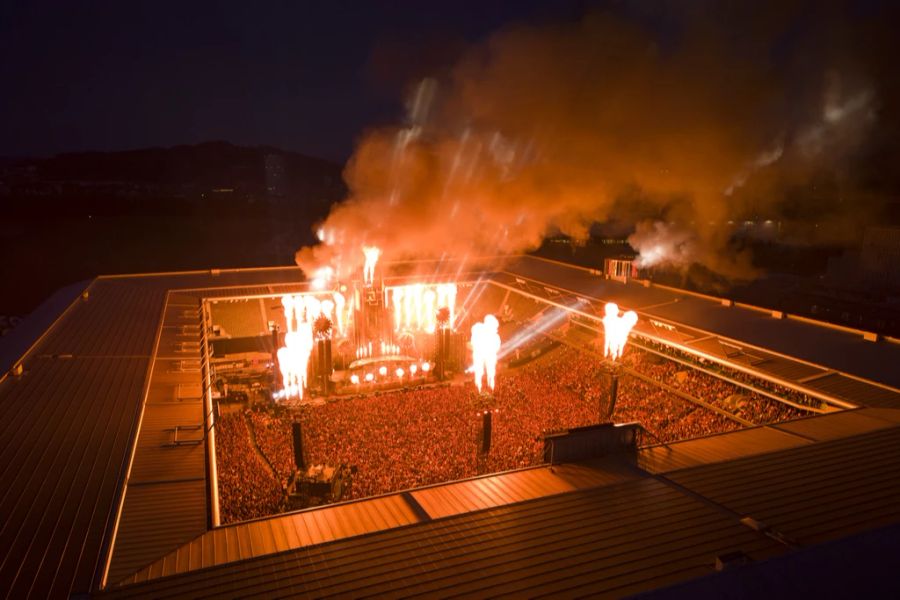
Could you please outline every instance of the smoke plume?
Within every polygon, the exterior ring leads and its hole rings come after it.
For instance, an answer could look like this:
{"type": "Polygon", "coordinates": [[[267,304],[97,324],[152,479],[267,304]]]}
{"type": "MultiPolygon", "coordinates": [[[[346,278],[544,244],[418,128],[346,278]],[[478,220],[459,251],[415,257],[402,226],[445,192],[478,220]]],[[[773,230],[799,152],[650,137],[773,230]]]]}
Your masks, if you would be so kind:
{"type": "MultiPolygon", "coordinates": [[[[750,256],[732,249],[735,220],[790,218],[800,204],[811,203],[811,211],[838,219],[842,211],[808,193],[812,182],[828,178],[844,197],[853,197],[859,178],[852,167],[879,118],[879,94],[864,56],[854,57],[845,48],[859,45],[834,29],[841,15],[817,15],[804,34],[794,31],[809,7],[802,4],[771,14],[688,14],[668,37],[649,30],[642,19],[595,12],[574,23],[513,26],[470,48],[447,73],[412,86],[405,123],[365,133],[345,169],[349,198],[334,207],[318,231],[321,244],[297,252],[297,263],[308,272],[327,263],[342,277],[363,264],[362,246],[379,246],[387,258],[508,253],[535,249],[550,230],[584,239],[591,224],[613,218],[630,220],[637,227],[630,241],[646,264],[702,264],[716,273],[739,278],[753,275],[750,256]]],[[[794,218],[813,218],[801,210],[794,218]]]]}

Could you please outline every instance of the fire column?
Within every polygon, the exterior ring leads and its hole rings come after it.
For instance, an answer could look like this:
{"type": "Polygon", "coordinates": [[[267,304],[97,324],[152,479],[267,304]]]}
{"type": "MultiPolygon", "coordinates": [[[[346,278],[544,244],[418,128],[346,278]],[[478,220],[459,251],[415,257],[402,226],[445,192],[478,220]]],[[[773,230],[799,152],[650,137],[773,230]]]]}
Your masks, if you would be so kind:
{"type": "MultiPolygon", "coordinates": [[[[613,303],[606,303],[605,308],[605,315],[602,320],[604,328],[604,366],[610,377],[610,395],[606,420],[610,421],[614,413],[617,396],[619,375],[621,369],[618,360],[622,356],[630,332],[637,321],[637,314],[633,311],[628,311],[619,316],[619,307],[613,303]]],[[[599,409],[599,422],[604,422],[602,399],[599,409]]]]}

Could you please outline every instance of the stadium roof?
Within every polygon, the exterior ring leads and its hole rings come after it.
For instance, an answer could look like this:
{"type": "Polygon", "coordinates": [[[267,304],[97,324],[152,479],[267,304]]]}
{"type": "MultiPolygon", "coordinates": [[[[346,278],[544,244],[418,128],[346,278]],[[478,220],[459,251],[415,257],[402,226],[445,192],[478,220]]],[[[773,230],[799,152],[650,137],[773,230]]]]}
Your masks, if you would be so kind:
{"type": "MultiPolygon", "coordinates": [[[[568,477],[563,466],[481,478],[409,492],[410,496],[440,490],[447,505],[459,505],[446,513],[429,508],[417,516],[401,494],[238,525],[206,535],[137,575],[135,583],[110,590],[111,597],[236,596],[477,595],[626,595],[714,573],[715,560],[737,552],[756,562],[900,521],[900,506],[894,501],[900,489],[900,411],[856,415],[870,421],[870,431],[861,434],[854,424],[844,430],[848,437],[835,437],[847,420],[840,414],[809,418],[794,447],[778,450],[780,443],[756,445],[739,458],[718,454],[722,446],[742,447],[739,432],[673,444],[666,451],[707,457],[694,467],[647,471],[608,461],[582,465],[574,483],[554,488],[550,482],[568,477]],[[352,530],[384,512],[403,515],[400,521],[366,531],[352,530]],[[521,473],[531,473],[532,485],[523,493],[521,473]],[[311,536],[279,548],[291,536],[311,536]],[[340,508],[357,514],[326,516],[340,508]],[[392,511],[380,506],[390,501],[399,503],[392,511]],[[368,504],[369,518],[360,517],[368,504]]],[[[645,455],[660,453],[660,447],[640,451],[637,464],[648,465],[645,455]]]]}
{"type": "Polygon", "coordinates": [[[571,306],[576,298],[590,299],[598,311],[601,303],[616,302],[622,309],[634,309],[641,317],[635,332],[744,371],[748,370],[846,406],[876,406],[900,408],[900,368],[900,340],[878,337],[871,333],[736,303],[726,298],[715,298],[640,281],[622,282],[606,279],[593,270],[532,257],[522,257],[508,264],[504,271],[494,274],[493,281],[549,301],[571,306]]]}
{"type": "MultiPolygon", "coordinates": [[[[445,589],[515,593],[517,584],[552,593],[566,587],[615,593],[646,590],[708,573],[714,556],[738,549],[758,560],[786,552],[785,540],[752,530],[735,517],[747,513],[803,546],[900,521],[894,501],[900,479],[898,418],[893,410],[864,409],[649,449],[628,469],[607,464],[565,467],[581,474],[563,485],[565,470],[542,469],[409,492],[381,508],[361,502],[357,508],[384,527],[364,530],[321,524],[331,508],[216,529],[212,535],[202,440],[203,413],[201,367],[196,351],[204,333],[200,325],[201,298],[273,294],[301,289],[298,268],[274,268],[102,277],[62,292],[17,331],[16,347],[4,341],[0,354],[7,368],[19,363],[25,372],[0,378],[0,592],[14,598],[94,593],[105,583],[110,591],[158,596],[234,590],[266,594],[269,586],[321,595],[356,589],[426,591],[445,589]],[[292,545],[288,526],[311,518],[333,537],[310,537],[292,545]]],[[[866,342],[861,333],[790,319],[776,319],[761,312],[654,286],[612,283],[584,270],[526,257],[491,275],[496,282],[556,301],[569,293],[613,300],[685,332],[702,330],[745,352],[767,352],[787,364],[805,364],[820,371],[793,378],[802,384],[838,377],[844,400],[859,406],[896,407],[898,346],[890,341],[866,342]]],[[[746,361],[748,369],[780,363],[746,361]]],[[[302,529],[294,524],[296,540],[303,538],[302,529]]],[[[722,362],[735,359],[729,349],[722,362]]]]}

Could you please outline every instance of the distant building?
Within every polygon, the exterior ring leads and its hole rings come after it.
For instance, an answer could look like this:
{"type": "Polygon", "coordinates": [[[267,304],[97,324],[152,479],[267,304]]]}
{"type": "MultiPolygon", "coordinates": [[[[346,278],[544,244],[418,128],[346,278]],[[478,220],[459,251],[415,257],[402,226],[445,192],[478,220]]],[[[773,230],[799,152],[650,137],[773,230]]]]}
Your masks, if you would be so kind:
{"type": "Polygon", "coordinates": [[[604,260],[604,273],[607,278],[625,283],[629,280],[638,276],[638,272],[637,268],[634,264],[633,257],[619,257],[615,258],[608,258],[604,260]]]}

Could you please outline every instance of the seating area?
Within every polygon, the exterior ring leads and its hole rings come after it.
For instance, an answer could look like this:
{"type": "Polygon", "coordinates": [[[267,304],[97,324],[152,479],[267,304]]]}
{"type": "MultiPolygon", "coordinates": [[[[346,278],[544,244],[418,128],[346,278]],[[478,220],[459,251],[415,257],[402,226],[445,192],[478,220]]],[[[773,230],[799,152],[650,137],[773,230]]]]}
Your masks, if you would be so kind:
{"type": "MultiPolygon", "coordinates": [[[[294,470],[291,422],[297,419],[303,424],[305,464],[358,467],[344,499],[362,498],[489,473],[538,465],[543,461],[542,433],[597,423],[608,408],[609,377],[598,359],[573,348],[561,347],[532,362],[498,375],[497,390],[490,396],[480,396],[470,382],[461,379],[441,386],[411,388],[331,400],[291,411],[280,407],[260,407],[220,418],[217,444],[223,521],[228,522],[278,513],[286,503],[286,491],[294,470]],[[490,453],[481,454],[482,411],[494,411],[490,453]]],[[[649,441],[667,442],[740,429],[740,422],[626,373],[620,376],[614,422],[638,421],[650,434],[649,441]]],[[[709,375],[631,346],[625,356],[624,365],[686,394],[758,424],[805,416],[805,412],[738,387],[709,375]]]]}

